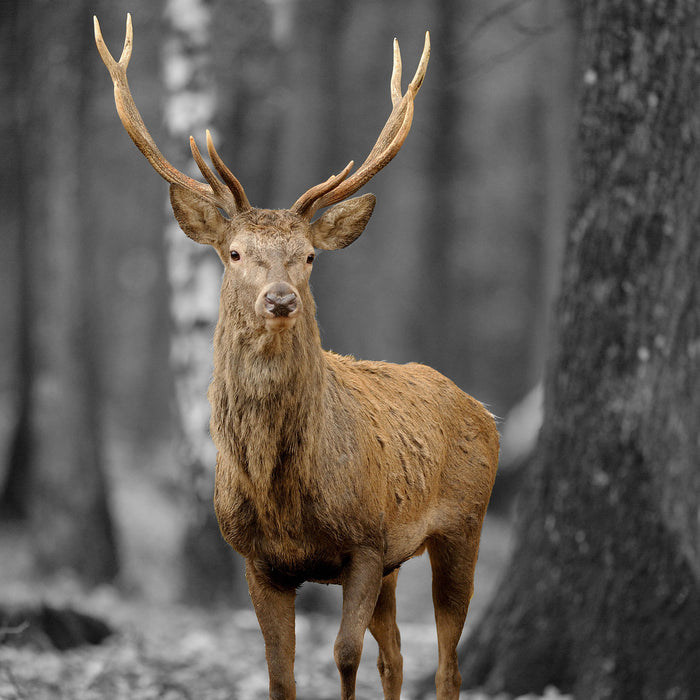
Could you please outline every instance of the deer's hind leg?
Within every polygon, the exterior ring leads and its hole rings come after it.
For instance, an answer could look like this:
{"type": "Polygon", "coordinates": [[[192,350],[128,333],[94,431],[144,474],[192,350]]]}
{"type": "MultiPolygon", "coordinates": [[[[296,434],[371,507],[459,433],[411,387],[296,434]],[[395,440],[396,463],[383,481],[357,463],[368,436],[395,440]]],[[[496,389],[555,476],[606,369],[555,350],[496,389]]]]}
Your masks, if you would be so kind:
{"type": "Polygon", "coordinates": [[[399,700],[403,677],[403,662],[400,650],[400,636],[398,627],[396,623],[396,605],[395,592],[398,574],[398,568],[383,578],[381,590],[369,626],[370,631],[378,643],[379,649],[377,665],[381,679],[385,700],[399,700]]]}
{"type": "Polygon", "coordinates": [[[478,554],[479,530],[475,532],[463,533],[459,539],[440,536],[431,538],[427,545],[433,574],[432,591],[438,639],[438,668],[435,678],[437,694],[437,700],[458,700],[461,684],[461,677],[458,666],[457,647],[464,625],[473,589],[474,571],[478,554]]]}

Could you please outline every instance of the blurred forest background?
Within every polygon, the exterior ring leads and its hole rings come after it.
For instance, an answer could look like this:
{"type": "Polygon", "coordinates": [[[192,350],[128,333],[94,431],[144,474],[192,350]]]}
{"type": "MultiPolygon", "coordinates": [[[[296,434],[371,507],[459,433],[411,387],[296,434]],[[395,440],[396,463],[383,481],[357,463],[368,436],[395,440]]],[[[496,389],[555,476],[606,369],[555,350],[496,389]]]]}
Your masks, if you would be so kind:
{"type": "Polygon", "coordinates": [[[214,252],[192,244],[173,223],[165,187],[125,134],[114,109],[111,81],[94,47],[91,22],[96,13],[112,53],[120,55],[126,11],[132,11],[136,38],[129,74],[133,94],[157,143],[177,168],[193,170],[186,137],[212,127],[219,150],[242,182],[253,205],[283,209],[308,187],[368,152],[388,113],[392,38],[400,37],[406,83],[416,66],[426,27],[432,32],[433,53],[410,136],[396,160],[370,184],[379,202],[366,233],[346,252],[320,256],[312,281],[325,348],[359,357],[431,364],[503,417],[539,383],[543,366],[550,300],[556,287],[565,217],[574,35],[562,5],[544,0],[509,2],[327,2],[308,0],[167,1],[131,4],[120,2],[2,4],[2,166],[0,261],[0,502],[5,571],[54,575],[68,572],[89,584],[117,579],[124,588],[161,599],[230,597],[236,579],[240,603],[246,598],[236,566],[212,525],[210,499],[214,454],[207,435],[208,406],[206,400],[220,271],[214,252]]]}

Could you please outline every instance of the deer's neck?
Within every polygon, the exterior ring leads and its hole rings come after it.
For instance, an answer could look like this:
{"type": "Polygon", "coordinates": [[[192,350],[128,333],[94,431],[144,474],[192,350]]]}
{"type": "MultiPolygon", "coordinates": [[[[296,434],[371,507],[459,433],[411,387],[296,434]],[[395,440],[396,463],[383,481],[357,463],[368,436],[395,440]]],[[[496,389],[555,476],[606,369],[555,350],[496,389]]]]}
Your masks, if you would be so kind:
{"type": "Polygon", "coordinates": [[[214,373],[210,393],[212,409],[211,431],[222,461],[258,491],[270,491],[274,482],[293,470],[297,473],[312,460],[308,459],[314,451],[326,372],[324,357],[312,307],[300,318],[294,328],[275,335],[245,328],[222,309],[216,331],[214,373]]]}

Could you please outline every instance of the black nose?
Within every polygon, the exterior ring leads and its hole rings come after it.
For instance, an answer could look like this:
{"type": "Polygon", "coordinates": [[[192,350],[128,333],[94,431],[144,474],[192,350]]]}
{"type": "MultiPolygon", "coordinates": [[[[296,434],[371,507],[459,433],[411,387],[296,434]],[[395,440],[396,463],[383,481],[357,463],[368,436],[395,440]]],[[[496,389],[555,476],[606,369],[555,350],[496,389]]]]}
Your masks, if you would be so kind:
{"type": "Polygon", "coordinates": [[[287,287],[283,288],[274,288],[268,291],[265,295],[265,306],[267,311],[276,317],[286,317],[291,315],[297,308],[297,295],[287,287]]]}

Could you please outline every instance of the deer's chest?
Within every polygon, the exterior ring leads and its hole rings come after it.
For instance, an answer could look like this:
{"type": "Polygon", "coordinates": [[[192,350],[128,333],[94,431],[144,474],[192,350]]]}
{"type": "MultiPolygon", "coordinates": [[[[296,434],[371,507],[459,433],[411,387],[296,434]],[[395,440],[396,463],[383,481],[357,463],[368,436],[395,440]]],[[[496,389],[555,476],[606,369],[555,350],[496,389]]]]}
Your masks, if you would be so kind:
{"type": "Polygon", "coordinates": [[[321,503],[296,485],[282,483],[269,485],[267,489],[257,491],[248,484],[238,484],[238,488],[223,479],[216,479],[215,506],[222,533],[228,544],[245,557],[252,557],[267,564],[268,569],[281,577],[303,580],[326,580],[336,578],[341,559],[338,553],[342,548],[337,535],[337,525],[321,503]]]}

